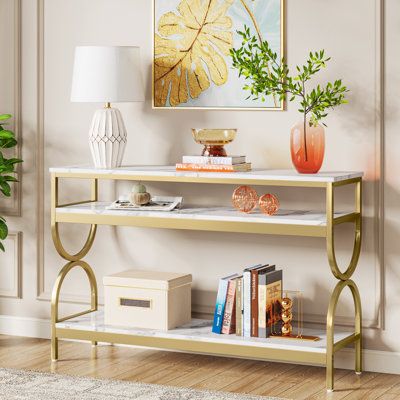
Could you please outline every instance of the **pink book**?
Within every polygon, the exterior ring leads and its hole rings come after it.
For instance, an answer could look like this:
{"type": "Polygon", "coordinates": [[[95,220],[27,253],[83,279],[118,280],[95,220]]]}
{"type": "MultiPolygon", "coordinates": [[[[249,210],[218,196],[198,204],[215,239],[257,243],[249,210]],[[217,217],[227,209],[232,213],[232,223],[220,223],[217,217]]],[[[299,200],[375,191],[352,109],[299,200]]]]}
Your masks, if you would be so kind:
{"type": "Polygon", "coordinates": [[[228,284],[226,301],[221,334],[231,334],[235,332],[236,328],[235,320],[236,320],[235,304],[236,302],[236,279],[231,279],[228,284]]]}

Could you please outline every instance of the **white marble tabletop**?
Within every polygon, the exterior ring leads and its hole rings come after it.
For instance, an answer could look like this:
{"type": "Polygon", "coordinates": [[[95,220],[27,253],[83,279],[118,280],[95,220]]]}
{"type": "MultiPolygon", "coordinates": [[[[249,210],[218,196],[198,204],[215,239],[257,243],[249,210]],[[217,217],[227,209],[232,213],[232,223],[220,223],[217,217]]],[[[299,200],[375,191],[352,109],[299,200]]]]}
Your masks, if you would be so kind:
{"type": "Polygon", "coordinates": [[[100,177],[103,175],[125,176],[158,177],[163,177],[214,178],[219,179],[223,178],[227,180],[248,179],[256,182],[261,180],[268,181],[316,182],[321,183],[336,182],[363,176],[363,172],[351,171],[324,171],[317,174],[300,174],[293,169],[284,170],[264,169],[254,169],[249,172],[221,173],[214,172],[176,171],[175,166],[125,166],[114,169],[99,169],[89,166],[68,166],[66,167],[54,167],[50,168],[50,173],[69,174],[95,174],[100,177]]]}

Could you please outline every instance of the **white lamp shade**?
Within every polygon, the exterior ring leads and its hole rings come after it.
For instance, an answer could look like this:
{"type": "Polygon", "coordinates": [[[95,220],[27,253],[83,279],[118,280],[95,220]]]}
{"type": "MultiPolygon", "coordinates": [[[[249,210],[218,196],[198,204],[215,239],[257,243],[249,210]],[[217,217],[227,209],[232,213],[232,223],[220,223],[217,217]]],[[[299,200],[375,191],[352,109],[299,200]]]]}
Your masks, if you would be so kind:
{"type": "Polygon", "coordinates": [[[74,63],[71,96],[71,102],[131,102],[144,101],[144,93],[140,62],[140,51],[139,47],[127,46],[78,46],[75,50],[75,59],[74,63]]]}

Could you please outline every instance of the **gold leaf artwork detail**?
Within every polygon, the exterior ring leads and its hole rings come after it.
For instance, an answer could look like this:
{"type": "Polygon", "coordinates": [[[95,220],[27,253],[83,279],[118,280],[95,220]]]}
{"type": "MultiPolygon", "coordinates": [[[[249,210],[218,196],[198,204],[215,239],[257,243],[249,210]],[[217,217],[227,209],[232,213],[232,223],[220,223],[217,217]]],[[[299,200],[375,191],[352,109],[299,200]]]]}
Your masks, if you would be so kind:
{"type": "Polygon", "coordinates": [[[231,30],[232,26],[232,19],[225,14],[234,0],[182,0],[177,8],[178,13],[168,12],[161,16],[158,23],[158,34],[155,34],[154,67],[154,106],[166,106],[169,97],[169,106],[175,106],[187,102],[190,96],[193,100],[210,87],[211,82],[217,85],[223,85],[228,79],[228,69],[223,55],[228,56],[232,47],[233,37],[231,30]]]}

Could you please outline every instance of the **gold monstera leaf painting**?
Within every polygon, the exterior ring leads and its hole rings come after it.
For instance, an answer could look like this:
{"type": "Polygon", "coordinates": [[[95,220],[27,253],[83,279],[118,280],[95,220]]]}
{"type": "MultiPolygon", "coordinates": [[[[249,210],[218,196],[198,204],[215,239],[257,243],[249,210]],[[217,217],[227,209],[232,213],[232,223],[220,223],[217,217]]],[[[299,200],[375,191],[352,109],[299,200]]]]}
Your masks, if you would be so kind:
{"type": "Polygon", "coordinates": [[[228,78],[228,68],[224,56],[228,56],[233,43],[232,24],[231,18],[227,15],[227,11],[232,4],[233,0],[181,0],[175,12],[167,12],[160,17],[155,35],[154,58],[154,103],[155,107],[176,106],[186,103],[189,98],[196,99],[213,84],[219,86],[225,84],[228,78]]]}

